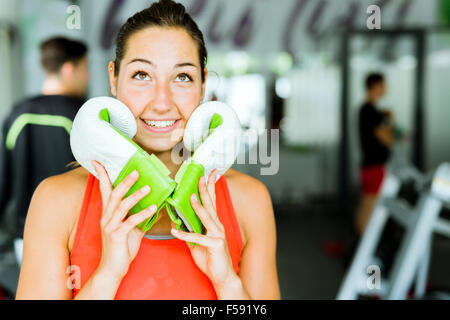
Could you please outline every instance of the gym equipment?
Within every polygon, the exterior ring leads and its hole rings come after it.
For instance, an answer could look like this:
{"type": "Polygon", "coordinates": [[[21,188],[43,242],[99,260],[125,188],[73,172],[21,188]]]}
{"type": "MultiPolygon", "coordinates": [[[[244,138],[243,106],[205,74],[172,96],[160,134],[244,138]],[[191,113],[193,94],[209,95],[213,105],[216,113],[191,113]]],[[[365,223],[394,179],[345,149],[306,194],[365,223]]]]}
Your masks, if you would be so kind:
{"type": "Polygon", "coordinates": [[[17,262],[19,267],[20,267],[22,263],[23,251],[23,239],[19,238],[16,238],[14,241],[14,250],[17,262]]]}
{"type": "Polygon", "coordinates": [[[432,236],[434,231],[450,238],[450,222],[438,218],[442,208],[450,204],[450,164],[445,163],[440,165],[433,175],[423,175],[413,168],[409,167],[398,170],[389,169],[388,174],[383,184],[379,200],[375,208],[357,249],[351,265],[345,276],[337,296],[338,300],[348,300],[357,299],[359,295],[396,300],[408,298],[408,293],[415,281],[415,299],[424,297],[430,257],[432,236]],[[379,264],[374,254],[389,216],[405,229],[405,231],[394,260],[393,267],[388,278],[384,278],[380,273],[379,286],[373,286],[371,282],[379,264]],[[415,187],[419,194],[416,204],[412,206],[402,199],[397,198],[403,181],[414,181],[415,187]]]}
{"type": "Polygon", "coordinates": [[[98,178],[91,163],[94,159],[104,166],[114,188],[133,171],[138,170],[140,177],[125,196],[126,197],[148,184],[152,191],[130,210],[131,215],[137,213],[154,204],[158,207],[157,213],[152,217],[141,223],[138,227],[145,231],[150,230],[156,220],[161,209],[166,207],[170,218],[176,223],[176,228],[202,233],[203,226],[191,206],[189,201],[191,193],[196,193],[199,200],[198,191],[198,179],[203,175],[208,175],[215,167],[219,168],[221,175],[232,165],[238,154],[241,134],[239,121],[234,111],[225,104],[216,102],[208,102],[199,106],[193,113],[187,124],[183,140],[189,151],[195,151],[193,156],[184,162],[174,180],[169,177],[171,171],[154,155],[150,155],[139,147],[132,139],[136,135],[137,127],[135,118],[126,105],[116,99],[108,97],[98,97],[89,100],[81,107],[74,120],[70,140],[72,151],[76,160],[92,174],[98,178]],[[230,130],[233,130],[235,139],[229,139],[230,130]]]}

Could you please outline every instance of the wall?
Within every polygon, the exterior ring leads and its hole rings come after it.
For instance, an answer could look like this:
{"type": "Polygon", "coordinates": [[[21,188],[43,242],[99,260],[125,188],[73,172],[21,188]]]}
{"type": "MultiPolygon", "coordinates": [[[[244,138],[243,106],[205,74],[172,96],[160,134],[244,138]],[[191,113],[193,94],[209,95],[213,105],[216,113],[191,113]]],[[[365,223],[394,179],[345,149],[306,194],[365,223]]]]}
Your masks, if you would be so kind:
{"type": "MultiPolygon", "coordinates": [[[[367,6],[377,2],[369,0],[312,1],[308,0],[274,0],[256,1],[252,0],[232,1],[182,0],[181,2],[190,10],[204,33],[209,51],[245,50],[264,56],[272,52],[289,51],[295,54],[315,51],[321,43],[326,42],[335,35],[334,32],[341,27],[351,26],[364,28],[367,15],[366,10],[367,6]]],[[[114,57],[113,46],[114,33],[123,22],[133,13],[144,8],[153,1],[143,0],[79,0],[83,23],[80,30],[68,30],[65,25],[66,9],[70,1],[50,0],[21,0],[21,24],[26,51],[25,62],[29,72],[40,74],[38,61],[38,44],[45,38],[55,34],[62,34],[76,38],[83,38],[90,44],[92,53],[91,65],[93,72],[92,95],[103,94],[107,88],[105,63],[114,57]]],[[[435,24],[437,0],[428,1],[414,0],[378,1],[382,9],[382,28],[389,28],[400,26],[423,26],[435,24]]],[[[26,93],[34,93],[39,91],[39,82],[34,77],[26,81],[26,93]]]]}
{"type": "Polygon", "coordinates": [[[449,123],[450,115],[450,90],[448,90],[450,81],[450,30],[442,33],[435,33],[429,36],[427,40],[427,46],[429,49],[426,62],[426,85],[425,104],[426,108],[425,127],[426,131],[425,142],[425,159],[427,170],[435,169],[441,162],[450,162],[450,127],[449,123]]]}
{"type": "Polygon", "coordinates": [[[6,116],[13,105],[13,101],[17,100],[22,94],[22,87],[18,79],[13,77],[13,74],[20,70],[21,61],[20,58],[20,40],[16,24],[17,20],[20,15],[19,10],[19,2],[14,0],[0,0],[0,23],[0,109],[0,120],[6,116]]]}

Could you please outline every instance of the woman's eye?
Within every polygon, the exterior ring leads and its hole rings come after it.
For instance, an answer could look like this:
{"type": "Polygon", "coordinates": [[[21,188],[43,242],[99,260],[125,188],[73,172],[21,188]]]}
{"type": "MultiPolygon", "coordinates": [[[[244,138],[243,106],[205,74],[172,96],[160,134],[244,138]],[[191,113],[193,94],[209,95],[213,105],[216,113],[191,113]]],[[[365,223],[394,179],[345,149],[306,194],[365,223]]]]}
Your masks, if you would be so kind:
{"type": "Polygon", "coordinates": [[[150,80],[150,76],[149,78],[148,74],[141,72],[139,72],[135,74],[134,79],[143,81],[150,80]]]}
{"type": "Polygon", "coordinates": [[[177,80],[181,82],[187,82],[192,81],[192,79],[189,75],[185,74],[180,74],[177,76],[177,80]]]}

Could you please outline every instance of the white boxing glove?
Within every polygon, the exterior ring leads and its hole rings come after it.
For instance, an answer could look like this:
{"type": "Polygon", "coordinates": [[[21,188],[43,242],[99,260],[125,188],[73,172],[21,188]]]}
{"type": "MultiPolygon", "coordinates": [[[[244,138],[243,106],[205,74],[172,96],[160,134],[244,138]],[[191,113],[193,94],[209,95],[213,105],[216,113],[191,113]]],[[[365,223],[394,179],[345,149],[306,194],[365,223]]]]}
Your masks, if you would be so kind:
{"type": "Polygon", "coordinates": [[[129,190],[125,196],[126,197],[147,185],[151,188],[150,194],[143,198],[129,211],[133,214],[138,213],[152,205],[156,205],[158,209],[157,213],[139,225],[142,230],[146,231],[150,229],[158,217],[158,213],[165,205],[165,201],[173,192],[177,184],[169,176],[170,172],[164,164],[154,155],[149,155],[131,140],[135,135],[137,130],[137,124],[133,115],[126,105],[116,99],[108,97],[98,97],[89,100],[81,107],[74,120],[70,138],[70,142],[73,154],[76,160],[93,175],[98,178],[97,174],[91,162],[94,160],[103,165],[107,172],[113,186],[115,187],[132,172],[136,170],[139,174],[139,178],[129,190]]]}
{"type": "Polygon", "coordinates": [[[93,175],[98,178],[97,174],[91,163],[92,160],[96,160],[104,166],[110,178],[112,184],[115,182],[123,168],[137,151],[136,147],[122,136],[116,132],[115,128],[131,140],[135,136],[137,129],[136,121],[133,115],[126,105],[116,99],[108,97],[98,97],[89,100],[81,107],[74,120],[70,137],[70,142],[73,154],[78,163],[89,171],[93,175]],[[100,118],[101,112],[103,109],[108,109],[110,119],[110,123],[100,118]]]}
{"type": "Polygon", "coordinates": [[[238,156],[242,135],[241,125],[238,117],[235,111],[230,107],[224,103],[216,101],[211,101],[200,105],[192,114],[186,126],[183,141],[184,145],[189,151],[194,152],[192,159],[203,166],[205,170],[205,177],[208,178],[210,173],[217,168],[217,179],[227,171],[232,165],[238,156]]]}
{"type": "Polygon", "coordinates": [[[198,185],[199,178],[204,174],[206,182],[212,170],[217,169],[217,176],[216,181],[230,168],[236,159],[238,154],[242,135],[242,131],[238,117],[232,108],[221,102],[208,102],[199,106],[192,114],[186,126],[183,141],[187,149],[194,152],[193,156],[184,162],[176,175],[175,180],[178,184],[177,188],[172,196],[168,198],[166,207],[170,216],[175,223],[177,228],[181,228],[184,225],[190,232],[202,233],[202,223],[195,213],[190,204],[190,197],[194,192],[197,196],[197,198],[201,203],[201,198],[199,196],[198,185]]]}

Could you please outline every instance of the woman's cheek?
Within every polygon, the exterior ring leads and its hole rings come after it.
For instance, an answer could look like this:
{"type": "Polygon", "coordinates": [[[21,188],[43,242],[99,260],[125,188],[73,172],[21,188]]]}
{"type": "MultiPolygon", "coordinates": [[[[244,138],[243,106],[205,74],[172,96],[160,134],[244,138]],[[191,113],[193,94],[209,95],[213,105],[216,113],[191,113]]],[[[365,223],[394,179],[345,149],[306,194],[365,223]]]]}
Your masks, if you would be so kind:
{"type": "Polygon", "coordinates": [[[200,93],[198,88],[176,88],[174,93],[175,101],[176,101],[176,105],[180,106],[180,112],[187,120],[194,110],[199,106],[200,102],[200,93]]]}
{"type": "Polygon", "coordinates": [[[148,96],[148,91],[149,90],[145,91],[140,88],[138,88],[131,86],[124,86],[117,97],[129,107],[135,118],[136,118],[142,113],[145,108],[147,102],[148,96]]]}

